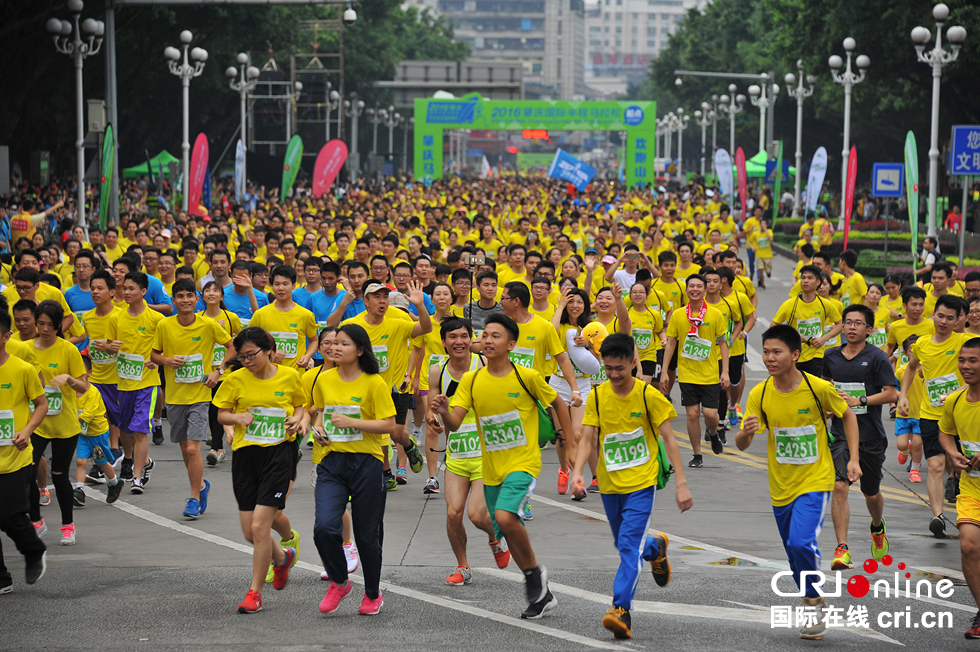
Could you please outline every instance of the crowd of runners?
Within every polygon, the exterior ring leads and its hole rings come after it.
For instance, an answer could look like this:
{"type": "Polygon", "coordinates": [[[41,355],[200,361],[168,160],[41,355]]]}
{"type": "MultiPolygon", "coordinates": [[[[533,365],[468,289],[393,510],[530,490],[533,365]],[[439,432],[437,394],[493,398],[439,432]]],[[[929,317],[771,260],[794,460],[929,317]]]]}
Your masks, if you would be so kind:
{"type": "MultiPolygon", "coordinates": [[[[398,490],[445,495],[447,535],[456,561],[447,584],[473,582],[464,517],[482,532],[499,569],[515,563],[525,577],[526,619],[538,619],[558,605],[528,533],[533,494],[600,495],[620,560],[603,626],[619,639],[633,636],[630,609],[646,561],[658,586],[671,582],[668,536],[651,530],[656,492],[672,481],[678,509],[688,511],[705,453],[764,446],[774,519],[795,577],[821,568],[817,539],[829,510],[836,539],[832,569],[851,569],[849,487],[856,482],[866,499],[872,556],[880,561],[890,550],[881,489],[886,455],[895,454],[914,484],[924,480],[933,518],[921,528],[939,539],[948,536],[944,503],[955,500],[964,574],[975,599],[980,600],[980,431],[969,427],[980,418],[980,272],[960,277],[929,238],[916,274],[890,275],[881,284],[865,282],[852,249],[831,257],[833,224],[811,215],[800,227],[793,289],[774,315],[757,315],[760,294],[771,276],[774,238],[766,194],[736,218],[714,188],[628,189],[598,181],[582,194],[555,180],[517,175],[492,180],[359,186],[317,199],[300,193],[282,203],[259,192],[240,205],[224,197],[198,216],[170,210],[158,200],[121,214],[119,227],[79,226],[43,193],[8,206],[10,237],[0,280],[0,527],[25,558],[28,585],[44,576],[49,523],[61,546],[91,535],[74,520],[86,503],[85,484],[103,486],[107,504],[184,478],[154,475],[153,445],[164,444],[163,420],[182,454],[188,485],[181,516],[196,520],[207,513],[211,488],[204,467],[230,463],[243,536],[253,547],[252,576],[238,612],[261,611],[267,588],[285,589],[301,543],[286,509],[300,457],[312,456],[316,515],[312,534],[327,586],[319,611],[332,614],[354,588],[348,576],[360,568],[365,582],[359,614],[379,614],[386,493],[398,490]],[[745,388],[748,343],[759,349],[769,378],[745,388]],[[683,461],[671,425],[679,398],[693,455],[683,461]],[[552,444],[560,462],[557,477],[542,476],[541,450],[552,444]]],[[[802,638],[823,638],[827,620],[819,616],[801,630],[802,638]]],[[[809,580],[803,603],[819,612],[824,600],[809,580]]],[[[0,594],[12,591],[13,581],[0,556],[0,594]]],[[[980,611],[965,636],[980,639],[980,611]]]]}

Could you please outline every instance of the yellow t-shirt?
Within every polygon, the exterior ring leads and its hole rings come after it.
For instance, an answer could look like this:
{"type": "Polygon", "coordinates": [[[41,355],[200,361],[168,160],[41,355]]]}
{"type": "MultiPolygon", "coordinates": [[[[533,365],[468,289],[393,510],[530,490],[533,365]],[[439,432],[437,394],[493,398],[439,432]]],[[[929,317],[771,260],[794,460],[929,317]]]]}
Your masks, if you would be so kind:
{"type": "Polygon", "coordinates": [[[356,324],[362,326],[369,336],[375,356],[378,360],[380,367],[380,374],[390,391],[397,391],[405,378],[409,360],[409,346],[415,323],[400,310],[389,308],[379,325],[372,325],[367,322],[367,313],[363,312],[343,322],[343,324],[356,324]]]}
{"type": "Polygon", "coordinates": [[[382,448],[386,435],[367,433],[355,428],[336,429],[329,418],[331,414],[338,413],[364,420],[379,420],[395,416],[396,412],[391,396],[390,388],[379,374],[361,373],[355,380],[348,382],[340,378],[338,370],[334,368],[323,372],[312,390],[313,407],[324,412],[323,421],[324,433],[331,443],[326,447],[314,441],[313,463],[317,464],[326,456],[332,453],[366,453],[383,460],[382,448]]]}
{"type": "MultiPolygon", "coordinates": [[[[661,306],[665,313],[687,304],[687,299],[684,282],[675,279],[673,282],[664,282],[661,277],[653,280],[651,284],[651,289],[659,291],[666,300],[669,305],[669,309],[663,306],[661,306]]],[[[627,293],[629,289],[625,289],[627,293]]]]}
{"type": "Polygon", "coordinates": [[[552,403],[557,396],[555,390],[545,383],[543,376],[534,369],[511,369],[505,377],[492,376],[487,369],[466,372],[460,381],[449,405],[475,411],[482,445],[483,479],[486,486],[499,486],[510,473],[525,472],[535,477],[541,472],[541,457],[538,439],[538,409],[534,399],[546,406],[552,403]],[[527,392],[521,385],[515,373],[519,373],[527,392]]]}
{"type": "Polygon", "coordinates": [[[156,329],[165,318],[162,314],[147,307],[144,302],[142,313],[135,317],[130,315],[124,307],[110,317],[106,331],[106,337],[112,341],[118,340],[123,342],[116,357],[115,367],[118,378],[118,390],[123,391],[131,391],[160,385],[159,372],[155,369],[147,369],[146,365],[151,362],[150,357],[154,342],[156,329]]]}
{"type": "Polygon", "coordinates": [[[22,451],[10,443],[15,434],[26,427],[30,418],[29,406],[32,401],[45,394],[36,370],[32,365],[17,357],[11,355],[0,367],[0,409],[9,414],[0,413],[0,441],[7,445],[0,446],[0,474],[12,473],[32,464],[33,460],[32,446],[29,440],[26,448],[22,451]]]}
{"type": "Polygon", "coordinates": [[[632,334],[641,361],[647,360],[656,361],[658,351],[662,349],[660,334],[665,329],[661,313],[658,307],[647,307],[641,312],[631,307],[628,312],[632,328],[632,334]]]}
{"type": "Polygon", "coordinates": [[[587,399],[583,425],[598,427],[601,452],[597,473],[601,492],[605,494],[627,494],[654,486],[658,475],[659,427],[676,416],[676,412],[660,391],[636,379],[630,392],[626,397],[617,396],[609,382],[602,383],[587,399]]]}
{"type": "MultiPolygon", "coordinates": [[[[839,294],[842,290],[844,278],[843,275],[837,272],[831,272],[831,285],[837,285],[839,281],[842,285],[838,288],[838,292],[831,292],[830,296],[836,299],[839,299],[839,294]]],[[[798,296],[802,289],[800,281],[798,279],[787,295],[791,298],[798,296]]]]}
{"type": "Polygon", "coordinates": [[[931,336],[935,332],[934,323],[931,319],[923,319],[919,324],[913,325],[909,325],[906,317],[890,324],[887,343],[897,347],[894,352],[897,358],[897,362],[896,366],[903,366],[907,364],[909,358],[904,354],[903,343],[910,335],[931,336]]]}
{"type": "Polygon", "coordinates": [[[166,318],[157,326],[153,347],[165,357],[182,356],[185,364],[176,369],[164,364],[166,384],[166,403],[176,405],[191,405],[197,403],[209,403],[211,399],[211,390],[203,382],[205,376],[213,371],[213,350],[215,346],[227,344],[232,338],[216,321],[204,316],[195,315],[194,322],[188,326],[180,325],[177,316],[166,318]]]}
{"type": "Polygon", "coordinates": [[[863,302],[864,295],[867,293],[867,285],[862,275],[856,272],[849,277],[845,277],[838,292],[839,298],[844,307],[854,304],[859,304],[863,302]]]}
{"type": "Polygon", "coordinates": [[[700,273],[701,266],[695,263],[691,263],[689,267],[685,269],[681,267],[679,263],[676,267],[674,277],[679,280],[686,280],[691,275],[700,273]]]}
{"type": "Polygon", "coordinates": [[[901,315],[905,314],[904,304],[901,295],[897,296],[895,299],[891,299],[887,294],[882,297],[878,305],[895,311],[901,315]]]}
{"type": "Polygon", "coordinates": [[[89,381],[93,383],[113,385],[118,384],[119,380],[116,368],[116,355],[99,351],[91,344],[91,340],[111,339],[106,335],[111,317],[125,310],[113,306],[109,314],[102,316],[97,315],[97,308],[90,310],[83,314],[82,320],[85,326],[86,332],[90,339],[89,354],[93,366],[89,381]]]}
{"type": "Polygon", "coordinates": [[[822,412],[829,410],[840,418],[847,409],[846,403],[837,393],[832,383],[804,373],[806,377],[792,393],[781,393],[775,387],[771,378],[755,386],[750,392],[745,417],[753,415],[759,418],[761,430],[759,434],[767,433],[767,450],[771,501],[774,506],[785,506],[802,494],[814,492],[829,492],[833,490],[836,477],[828,440],[828,429],[822,412]]]}
{"type": "MultiPolygon", "coordinates": [[[[909,409],[908,415],[904,418],[919,419],[921,412],[921,403],[923,388],[923,381],[921,376],[921,372],[917,372],[908,392],[909,409]]],[[[900,386],[901,386],[907,367],[907,363],[898,368],[895,373],[900,386]]],[[[897,416],[905,416],[900,414],[897,416]]]]}
{"type": "Polygon", "coordinates": [[[316,320],[312,312],[296,303],[288,312],[279,311],[273,303],[256,310],[249,322],[249,326],[260,327],[271,334],[276,343],[277,350],[283,350],[286,356],[281,364],[294,369],[298,368],[298,360],[305,355],[310,341],[316,342],[318,334],[316,320]]]}
{"type": "Polygon", "coordinates": [[[30,364],[36,371],[40,370],[34,350],[33,343],[28,343],[16,340],[11,336],[7,343],[6,350],[10,355],[30,364]]]}
{"type": "Polygon", "coordinates": [[[552,324],[538,316],[533,314],[527,323],[518,324],[520,333],[515,345],[509,355],[511,361],[519,367],[535,369],[543,378],[554,374],[557,367],[554,357],[565,352],[564,344],[560,339],[552,324]]]}
{"type": "Polygon", "coordinates": [[[755,312],[755,308],[747,296],[740,292],[734,292],[727,296],[721,296],[718,304],[709,303],[709,305],[719,310],[728,321],[728,326],[726,332],[726,340],[730,348],[729,353],[732,357],[745,354],[746,348],[746,340],[740,337],[737,341],[732,339],[734,333],[735,325],[740,321],[744,325],[749,315],[755,312]]]}
{"type": "Polygon", "coordinates": [[[66,384],[59,388],[50,385],[52,378],[65,373],[76,379],[84,375],[86,370],[80,353],[77,348],[66,340],[59,338],[47,349],[38,349],[38,340],[34,340],[35,355],[43,377],[45,394],[48,400],[48,413],[35,432],[46,439],[64,439],[79,434],[80,428],[77,416],[77,407],[76,392],[66,384]]]}
{"type": "Polygon", "coordinates": [[[295,440],[295,435],[288,433],[283,425],[283,421],[294,413],[296,407],[304,406],[306,401],[298,372],[288,366],[276,365],[277,372],[273,377],[263,380],[256,377],[246,368],[239,369],[226,375],[212,402],[218,409],[230,409],[236,413],[252,412],[257,419],[249,426],[235,425],[232,450],[252,445],[272,446],[295,440]]]}
{"type": "MultiPolygon", "coordinates": [[[[242,329],[241,321],[238,315],[234,312],[223,309],[220,314],[216,317],[211,318],[229,335],[232,340],[242,329]]],[[[212,368],[218,368],[223,361],[227,350],[225,346],[221,344],[215,344],[212,354],[212,368]]],[[[195,314],[206,317],[206,312],[202,311],[195,314]]]]}
{"type": "MultiPolygon", "coordinates": [[[[73,314],[65,299],[61,291],[54,287],[40,282],[35,293],[35,300],[38,304],[42,301],[47,300],[52,300],[58,302],[62,307],[66,316],[73,314]]],[[[2,294],[7,300],[11,318],[13,318],[13,307],[20,299],[15,286],[11,285],[4,290],[2,294]]]]}
{"type": "Polygon", "coordinates": [[[773,257],[772,245],[773,237],[773,233],[770,228],[764,233],[759,229],[757,229],[747,235],[747,243],[755,249],[755,255],[760,258],[769,259],[773,257]]]}
{"type": "Polygon", "coordinates": [[[875,319],[873,332],[867,339],[868,344],[885,350],[888,338],[888,325],[891,321],[890,313],[888,309],[879,304],[879,308],[875,313],[875,319]]]}
{"type": "Polygon", "coordinates": [[[943,410],[943,403],[946,396],[953,393],[965,384],[958,370],[958,354],[963,343],[976,336],[969,333],[953,333],[942,343],[933,342],[933,336],[920,337],[913,345],[911,351],[921,365],[924,382],[924,389],[921,402],[920,419],[939,420],[943,410]]]}
{"type": "Polygon", "coordinates": [[[82,436],[98,436],[108,432],[109,426],[106,416],[106,408],[100,392],[90,384],[89,389],[84,393],[77,396],[77,408],[79,412],[78,417],[82,436]]]}
{"type": "Polygon", "coordinates": [[[736,276],[732,284],[732,289],[743,294],[750,299],[756,294],[756,289],[751,279],[743,276],[736,276]]]}
{"type": "Polygon", "coordinates": [[[833,303],[817,295],[812,302],[808,303],[800,297],[789,299],[782,304],[772,321],[774,323],[785,323],[797,329],[803,340],[802,349],[799,362],[805,362],[815,358],[823,358],[823,349],[810,345],[806,340],[819,338],[825,333],[828,326],[832,326],[841,320],[841,313],[833,303]]]}
{"type": "Polygon", "coordinates": [[[667,336],[676,338],[677,342],[678,361],[677,378],[679,382],[702,385],[716,385],[720,382],[719,365],[721,354],[719,343],[724,341],[727,331],[727,319],[714,307],[707,305],[703,322],[698,328],[697,338],[687,336],[691,326],[685,310],[675,310],[671,316],[667,329],[667,336]]]}
{"type": "MultiPolygon", "coordinates": [[[[939,421],[939,428],[942,433],[959,437],[959,446],[961,451],[968,459],[972,459],[980,450],[980,431],[976,426],[980,417],[980,402],[970,402],[967,397],[969,387],[965,387],[948,396],[942,409],[942,413],[939,421]]],[[[959,480],[960,494],[980,501],[980,470],[961,471],[959,480]]]]}
{"type": "Polygon", "coordinates": [[[432,323],[432,330],[428,333],[421,337],[423,352],[422,362],[419,373],[420,373],[419,386],[420,390],[429,390],[429,376],[428,371],[433,364],[440,364],[445,361],[448,357],[442,342],[440,323],[435,321],[433,316],[432,323]]]}

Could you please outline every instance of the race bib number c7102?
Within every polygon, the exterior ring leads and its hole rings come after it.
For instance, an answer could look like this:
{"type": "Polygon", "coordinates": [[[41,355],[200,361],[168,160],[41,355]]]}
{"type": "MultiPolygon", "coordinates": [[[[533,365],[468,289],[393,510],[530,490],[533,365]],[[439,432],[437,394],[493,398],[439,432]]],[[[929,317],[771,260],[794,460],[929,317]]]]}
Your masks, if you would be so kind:
{"type": "Polygon", "coordinates": [[[645,439],[642,426],[629,433],[612,433],[604,436],[602,446],[603,456],[607,471],[613,472],[644,465],[650,461],[651,455],[645,439]]]}
{"type": "Polygon", "coordinates": [[[253,422],[247,426],[244,435],[244,440],[253,443],[272,445],[282,443],[285,439],[285,428],[284,424],[287,414],[285,408],[250,407],[249,411],[253,417],[253,422]]]}
{"type": "Polygon", "coordinates": [[[934,378],[930,378],[926,379],[925,384],[930,406],[935,407],[941,407],[944,403],[945,397],[959,389],[960,385],[957,375],[954,373],[934,378]]]}
{"type": "Polygon", "coordinates": [[[141,381],[143,376],[144,362],[144,356],[127,353],[120,351],[117,355],[116,367],[119,378],[128,380],[141,381]]]}
{"type": "Polygon", "coordinates": [[[480,417],[480,423],[482,427],[485,445],[488,451],[501,451],[525,446],[527,442],[523,425],[518,409],[498,415],[480,417]]]}
{"type": "Polygon", "coordinates": [[[448,457],[453,460],[478,458],[482,457],[482,451],[476,423],[470,423],[466,424],[462,424],[458,430],[449,434],[447,438],[447,445],[448,457]]]}
{"type": "Polygon", "coordinates": [[[781,464],[802,465],[816,463],[819,459],[819,454],[817,448],[817,435],[816,428],[813,424],[804,426],[785,428],[775,428],[776,461],[781,464]]]}

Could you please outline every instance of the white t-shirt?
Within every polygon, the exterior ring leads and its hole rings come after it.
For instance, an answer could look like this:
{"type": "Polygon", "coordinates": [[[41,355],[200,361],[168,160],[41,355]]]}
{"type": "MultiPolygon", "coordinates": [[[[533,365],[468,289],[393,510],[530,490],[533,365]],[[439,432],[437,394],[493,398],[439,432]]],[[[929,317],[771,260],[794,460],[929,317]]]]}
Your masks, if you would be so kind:
{"type": "Polygon", "coordinates": [[[619,269],[614,274],[614,279],[620,286],[623,291],[628,292],[635,282],[636,277],[636,273],[630,273],[623,269],[619,269]]]}

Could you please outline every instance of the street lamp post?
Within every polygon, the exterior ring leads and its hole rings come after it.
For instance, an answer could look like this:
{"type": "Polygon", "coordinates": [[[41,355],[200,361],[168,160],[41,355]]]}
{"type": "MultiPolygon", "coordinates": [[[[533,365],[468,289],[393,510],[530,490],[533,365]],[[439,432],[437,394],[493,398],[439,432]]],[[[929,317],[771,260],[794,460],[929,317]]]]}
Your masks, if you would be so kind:
{"type": "Polygon", "coordinates": [[[666,161],[665,168],[665,181],[668,182],[671,180],[670,175],[669,168],[672,161],[672,134],[675,124],[675,120],[676,116],[673,112],[669,112],[665,119],[665,143],[666,153],[665,157],[666,161]]]}
{"type": "Polygon", "coordinates": [[[713,116],[712,121],[712,162],[713,160],[713,154],[717,149],[717,123],[720,118],[719,109],[719,95],[714,93],[711,97],[712,101],[712,112],[713,116]]]}
{"type": "Polygon", "coordinates": [[[378,125],[384,121],[387,116],[387,109],[380,109],[368,108],[365,113],[366,119],[373,127],[372,155],[377,153],[377,145],[378,125]]]}
{"type": "Polygon", "coordinates": [[[182,140],[182,163],[183,175],[181,207],[184,212],[188,212],[189,190],[189,171],[190,155],[189,132],[189,89],[190,79],[201,75],[208,57],[207,51],[201,48],[188,49],[194,37],[189,30],[183,30],[180,35],[183,51],[183,62],[181,63],[181,53],[177,48],[170,46],[165,49],[164,55],[169,61],[169,71],[180,78],[182,83],[182,107],[183,117],[182,140]]]}
{"type": "Polygon", "coordinates": [[[402,116],[394,110],[394,106],[389,106],[383,123],[388,129],[388,160],[393,162],[393,136],[394,128],[401,123],[402,116]]]}
{"type": "Polygon", "coordinates": [[[951,47],[952,52],[945,51],[942,46],[942,27],[949,15],[949,8],[941,2],[933,7],[933,16],[936,21],[936,43],[931,51],[925,53],[925,47],[931,39],[931,33],[927,28],[919,26],[914,28],[911,33],[919,61],[932,66],[933,80],[929,160],[928,235],[935,236],[937,227],[937,208],[938,162],[939,156],[938,143],[940,84],[943,66],[956,60],[967,34],[962,26],[953,26],[947,29],[946,35],[951,47]]]}
{"type": "Polygon", "coordinates": [[[686,115],[683,108],[678,107],[674,120],[674,126],[677,131],[678,137],[678,152],[677,175],[679,181],[684,185],[683,168],[683,133],[690,121],[690,116],[686,115]]]}
{"type": "Polygon", "coordinates": [[[730,123],[730,146],[729,153],[734,157],[735,145],[735,116],[744,111],[746,98],[743,94],[736,94],[737,86],[733,83],[728,86],[729,94],[722,94],[719,99],[720,103],[718,108],[721,113],[728,115],[730,123]]]}
{"type": "Polygon", "coordinates": [[[77,137],[76,141],[77,205],[78,226],[86,227],[85,204],[85,193],[84,120],[83,61],[88,56],[97,54],[101,48],[105,27],[103,22],[90,18],[80,22],[80,14],[84,7],[82,0],[69,0],[67,6],[73,16],[71,21],[52,18],[47,21],[46,28],[53,38],[57,51],[70,57],[74,60],[76,91],[76,119],[77,137]],[[68,37],[73,33],[72,22],[74,23],[74,38],[70,42],[68,37]],[[83,32],[88,40],[83,40],[83,32]]]}
{"type": "Polygon", "coordinates": [[[403,130],[403,147],[401,169],[402,167],[402,173],[407,176],[408,156],[408,150],[407,146],[408,140],[408,135],[414,125],[414,117],[412,116],[407,119],[404,123],[403,130]]]}
{"type": "MultiPolygon", "coordinates": [[[[767,97],[767,84],[757,85],[753,84],[748,89],[750,97],[751,103],[755,106],[759,107],[760,113],[759,152],[766,151],[766,132],[767,124],[766,117],[767,109],[774,103],[776,94],[778,96],[779,89],[778,85],[772,83],[771,90],[771,94],[767,97]]],[[[761,77],[765,78],[764,73],[761,77]]]]}
{"type": "Polygon", "coordinates": [[[257,85],[260,72],[258,68],[248,65],[249,58],[247,54],[243,52],[237,55],[236,60],[239,66],[238,70],[233,66],[228,67],[225,72],[231,89],[238,92],[240,96],[240,134],[243,146],[242,179],[247,181],[247,153],[248,143],[246,137],[247,101],[248,95],[254,91],[257,85]]]}
{"type": "Polygon", "coordinates": [[[708,125],[714,125],[716,116],[709,103],[703,102],[700,110],[695,111],[694,115],[696,122],[701,128],[701,144],[700,173],[703,179],[706,173],[706,151],[707,129],[708,125]]]}
{"type": "MultiPolygon", "coordinates": [[[[800,72],[798,85],[794,90],[793,86],[797,84],[797,77],[792,73],[788,73],[784,79],[788,95],[797,100],[797,120],[795,162],[796,169],[794,196],[793,218],[799,215],[801,192],[802,146],[803,108],[805,99],[813,95],[816,78],[812,75],[805,76],[809,89],[804,87],[804,67],[802,59],[797,61],[797,67],[800,72]]],[[[777,202],[780,200],[775,198],[777,202]]]]}
{"type": "MultiPolygon", "coordinates": [[[[334,110],[338,110],[340,107],[340,94],[335,90],[331,90],[332,84],[328,81],[326,85],[327,89],[327,102],[325,103],[327,112],[326,121],[326,140],[331,141],[330,126],[331,115],[334,110]]],[[[340,128],[341,120],[338,120],[337,136],[339,139],[341,130],[340,128]]]]}
{"type": "Polygon", "coordinates": [[[831,68],[834,82],[843,85],[845,92],[844,123],[841,180],[841,205],[843,205],[846,188],[850,141],[850,116],[852,89],[854,85],[861,83],[865,78],[866,70],[870,65],[870,58],[865,55],[856,56],[856,63],[859,70],[858,74],[853,73],[851,67],[852,53],[856,46],[856,42],[852,37],[844,38],[843,45],[846,52],[846,67],[843,73],[838,72],[845,63],[839,55],[832,55],[827,62],[831,68]]]}
{"type": "Polygon", "coordinates": [[[352,153],[348,160],[348,170],[350,177],[352,183],[356,183],[358,178],[360,164],[359,163],[358,140],[358,126],[359,118],[365,111],[365,103],[361,100],[357,100],[357,92],[351,92],[351,100],[344,100],[342,107],[343,114],[351,119],[351,147],[352,153]]]}

